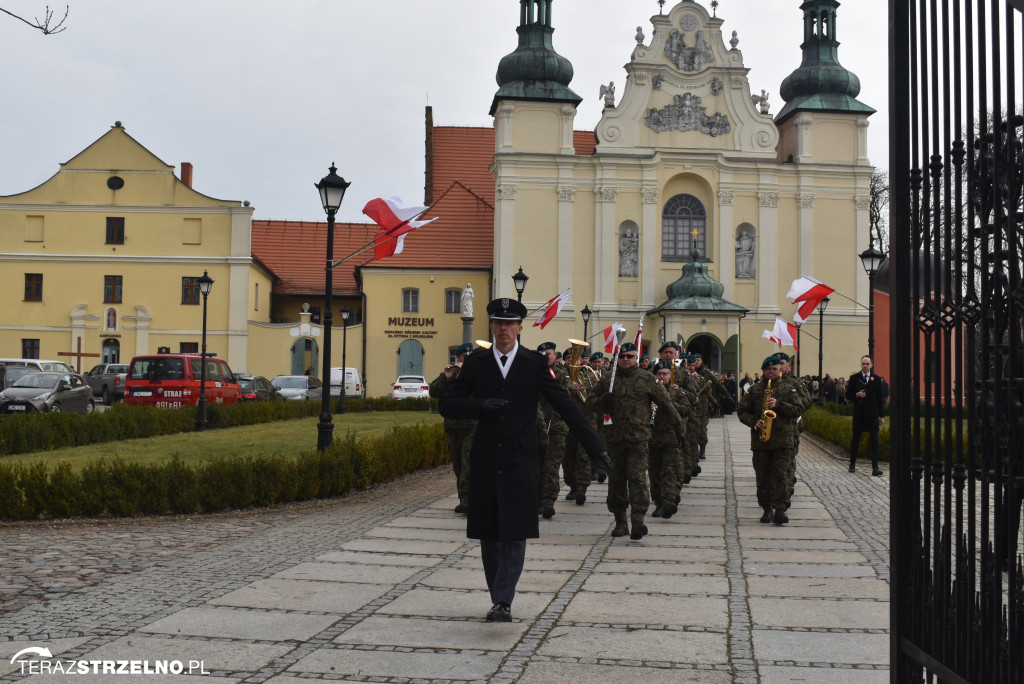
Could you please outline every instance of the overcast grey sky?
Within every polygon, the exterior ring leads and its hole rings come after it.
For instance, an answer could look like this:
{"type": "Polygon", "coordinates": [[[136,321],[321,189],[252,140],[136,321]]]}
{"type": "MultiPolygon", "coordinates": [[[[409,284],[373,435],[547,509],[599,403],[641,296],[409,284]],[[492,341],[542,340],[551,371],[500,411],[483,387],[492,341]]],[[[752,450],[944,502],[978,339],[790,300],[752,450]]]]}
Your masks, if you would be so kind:
{"type": "MultiPolygon", "coordinates": [[[[194,163],[194,188],[216,198],[252,201],[257,218],[322,220],[324,216],[314,185],[333,161],[351,185],[339,219],[362,222],[361,207],[372,197],[398,195],[410,204],[423,201],[424,105],[433,105],[436,125],[489,126],[497,64],[517,43],[519,0],[65,0],[70,7],[66,32],[48,36],[0,15],[0,39],[6,59],[2,77],[3,109],[0,115],[0,196],[34,188],[120,119],[129,133],[168,164],[194,163]]],[[[574,64],[573,88],[582,98],[575,128],[592,131],[601,116],[600,84],[615,80],[621,98],[637,25],[650,37],[650,17],[658,13],[657,0],[558,0],[553,4],[554,47],[574,64]]],[[[718,11],[726,38],[736,29],[752,89],[769,91],[773,115],[783,106],[778,94],[781,81],[800,64],[802,35],[801,0],[721,0],[718,11]]],[[[839,10],[837,26],[842,64],[861,78],[860,100],[879,111],[869,121],[869,154],[877,167],[887,167],[887,92],[886,1],[844,0],[839,10]]],[[[0,5],[28,16],[41,16],[46,3],[39,0],[1,0],[0,5]]]]}

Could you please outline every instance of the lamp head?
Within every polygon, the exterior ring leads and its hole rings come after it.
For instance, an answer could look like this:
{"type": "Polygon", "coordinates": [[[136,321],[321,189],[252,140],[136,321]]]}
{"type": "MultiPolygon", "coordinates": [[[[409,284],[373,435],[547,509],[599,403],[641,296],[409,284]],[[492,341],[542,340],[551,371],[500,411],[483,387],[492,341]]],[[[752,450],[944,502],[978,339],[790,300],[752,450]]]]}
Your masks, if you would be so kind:
{"type": "Polygon", "coordinates": [[[512,276],[512,277],[516,291],[520,297],[524,291],[529,278],[523,271],[520,265],[518,272],[512,276]]]}
{"type": "Polygon", "coordinates": [[[582,319],[585,324],[589,323],[592,313],[588,305],[585,305],[581,312],[582,319]]]}
{"type": "Polygon", "coordinates": [[[214,280],[208,276],[207,272],[204,268],[204,275],[197,279],[200,291],[206,297],[211,291],[214,280]]]}
{"type": "Polygon", "coordinates": [[[321,179],[319,183],[315,184],[320,193],[322,204],[326,213],[331,214],[336,213],[342,202],[346,191],[351,184],[336,174],[336,168],[333,162],[329,169],[329,174],[321,179]]]}

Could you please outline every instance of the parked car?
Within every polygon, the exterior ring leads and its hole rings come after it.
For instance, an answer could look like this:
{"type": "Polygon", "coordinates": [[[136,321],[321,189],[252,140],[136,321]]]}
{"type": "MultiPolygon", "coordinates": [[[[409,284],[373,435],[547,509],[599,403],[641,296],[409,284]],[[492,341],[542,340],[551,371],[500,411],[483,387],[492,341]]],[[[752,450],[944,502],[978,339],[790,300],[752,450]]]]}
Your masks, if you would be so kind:
{"type": "Polygon", "coordinates": [[[39,372],[36,368],[28,366],[5,365],[7,366],[0,365],[0,391],[12,385],[25,374],[39,372]]]}
{"type": "Polygon", "coordinates": [[[415,398],[429,398],[429,385],[424,376],[406,375],[398,377],[393,386],[391,397],[396,399],[415,398]]]}
{"type": "MultiPolygon", "coordinates": [[[[175,408],[185,405],[197,405],[199,398],[203,367],[200,355],[192,354],[158,354],[132,357],[125,388],[125,404],[134,405],[153,406],[159,408],[175,408]]],[[[207,403],[236,404],[240,397],[240,390],[234,375],[225,361],[207,356],[206,361],[205,386],[207,403]]]]}
{"type": "Polygon", "coordinates": [[[38,371],[47,371],[73,373],[76,371],[65,362],[52,360],[30,359],[0,358],[0,365],[29,366],[38,371]]]}
{"type": "Polygon", "coordinates": [[[94,396],[99,395],[105,405],[109,406],[115,401],[119,401],[124,399],[125,386],[128,368],[128,364],[99,364],[84,374],[84,378],[93,391],[94,396]]]}
{"type": "Polygon", "coordinates": [[[63,411],[90,413],[94,410],[94,401],[91,388],[86,384],[83,377],[75,373],[47,372],[32,372],[22,375],[14,384],[0,392],[0,414],[22,414],[34,412],[47,413],[57,413],[63,411]]]}
{"type": "Polygon", "coordinates": [[[340,397],[341,393],[342,376],[344,372],[345,392],[347,398],[365,398],[365,387],[363,383],[358,369],[351,367],[344,368],[340,367],[331,367],[331,387],[330,392],[333,397],[340,397]]]}
{"type": "Polygon", "coordinates": [[[322,399],[322,383],[317,377],[301,375],[278,375],[271,381],[273,386],[285,399],[292,400],[322,399]]]}
{"type": "Polygon", "coordinates": [[[256,376],[244,377],[236,376],[241,393],[239,401],[246,402],[269,401],[277,401],[285,399],[274,387],[268,379],[262,376],[256,376]]]}

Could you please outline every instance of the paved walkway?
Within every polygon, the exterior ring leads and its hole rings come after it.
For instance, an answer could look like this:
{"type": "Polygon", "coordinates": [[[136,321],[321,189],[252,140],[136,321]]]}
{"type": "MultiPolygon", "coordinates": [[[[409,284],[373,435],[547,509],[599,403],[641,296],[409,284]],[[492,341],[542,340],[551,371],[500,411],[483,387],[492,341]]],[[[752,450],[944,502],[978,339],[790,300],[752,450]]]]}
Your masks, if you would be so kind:
{"type": "Polygon", "coordinates": [[[609,537],[612,520],[603,503],[604,486],[595,486],[585,507],[559,501],[555,519],[541,522],[542,539],[531,541],[511,624],[487,624],[482,618],[489,608],[477,543],[464,538],[465,519],[454,514],[451,470],[439,469],[341,500],[283,509],[225,515],[95,523],[0,525],[0,681],[50,682],[201,681],[184,675],[32,674],[10,658],[25,647],[48,647],[51,667],[79,660],[101,661],[201,661],[208,681],[295,684],[313,679],[385,682],[466,681],[527,682],[696,682],[729,683],[823,682],[847,684],[888,681],[888,478],[846,473],[845,462],[805,439],[789,526],[759,524],[747,429],[731,417],[712,421],[704,473],[685,488],[679,514],[669,520],[647,519],[652,533],[639,542],[609,537]]]}

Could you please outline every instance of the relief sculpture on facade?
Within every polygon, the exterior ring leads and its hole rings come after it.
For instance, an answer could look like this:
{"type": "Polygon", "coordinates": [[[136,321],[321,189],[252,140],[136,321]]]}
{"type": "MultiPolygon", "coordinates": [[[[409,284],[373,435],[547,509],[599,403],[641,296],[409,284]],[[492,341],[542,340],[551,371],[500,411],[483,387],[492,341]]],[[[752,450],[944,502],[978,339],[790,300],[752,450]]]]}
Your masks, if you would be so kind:
{"type": "Polygon", "coordinates": [[[677,130],[682,132],[696,130],[713,137],[731,132],[731,125],[727,116],[719,112],[709,116],[703,106],[701,97],[688,93],[674,96],[674,103],[659,110],[654,108],[649,109],[648,114],[644,121],[647,126],[656,132],[663,132],[677,130]]]}
{"type": "Polygon", "coordinates": [[[705,65],[714,63],[714,57],[709,43],[705,40],[703,31],[697,31],[695,43],[693,48],[686,46],[685,37],[679,32],[673,29],[666,43],[665,55],[678,69],[684,72],[693,72],[700,71],[705,65]]]}

